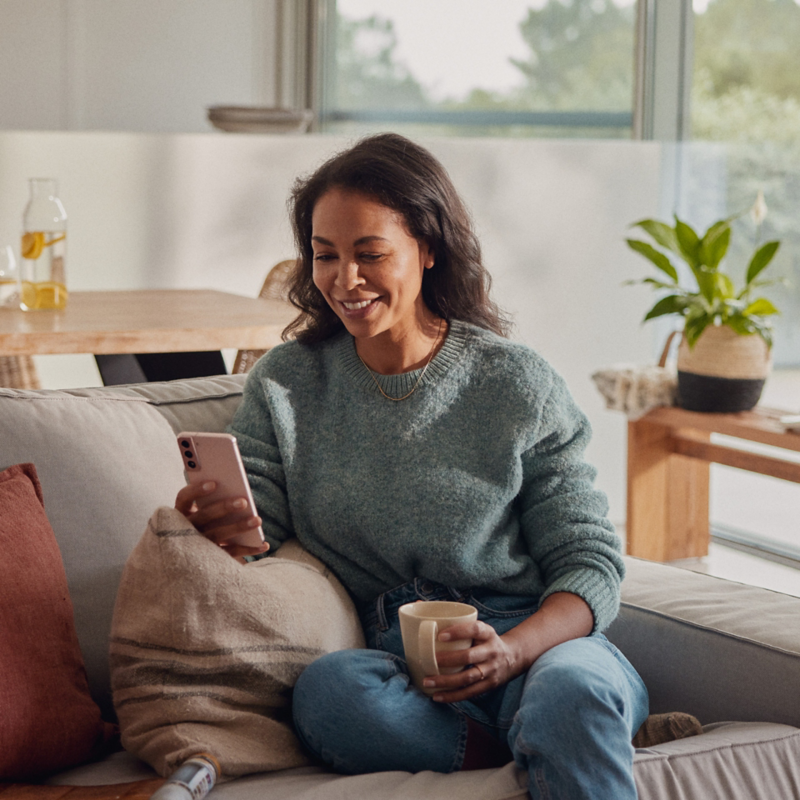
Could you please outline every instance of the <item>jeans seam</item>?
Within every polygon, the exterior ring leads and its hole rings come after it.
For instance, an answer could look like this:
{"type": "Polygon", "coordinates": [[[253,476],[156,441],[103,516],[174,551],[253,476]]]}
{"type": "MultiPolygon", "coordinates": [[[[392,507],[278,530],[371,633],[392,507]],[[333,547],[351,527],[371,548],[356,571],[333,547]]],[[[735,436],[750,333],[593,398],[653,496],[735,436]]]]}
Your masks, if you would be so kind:
{"type": "Polygon", "coordinates": [[[548,785],[545,778],[543,769],[539,768],[534,771],[536,784],[541,796],[542,800],[549,800],[551,796],[548,785]]]}
{"type": "Polygon", "coordinates": [[[449,772],[455,772],[460,770],[463,766],[466,751],[468,734],[468,724],[466,714],[460,713],[460,728],[457,746],[455,756],[449,772]]]}

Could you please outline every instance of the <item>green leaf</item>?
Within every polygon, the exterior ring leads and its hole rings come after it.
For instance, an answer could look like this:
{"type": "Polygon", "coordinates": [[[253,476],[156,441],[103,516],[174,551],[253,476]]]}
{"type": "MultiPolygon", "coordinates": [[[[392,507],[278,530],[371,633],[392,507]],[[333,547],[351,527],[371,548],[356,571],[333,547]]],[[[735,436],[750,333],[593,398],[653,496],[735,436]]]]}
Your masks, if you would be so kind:
{"type": "Polygon", "coordinates": [[[748,305],[742,312],[742,314],[749,317],[754,315],[759,316],[766,316],[780,313],[770,300],[764,298],[759,298],[748,305]]]}
{"type": "Polygon", "coordinates": [[[710,305],[713,303],[717,285],[717,277],[718,273],[700,267],[693,270],[700,292],[710,305]]]}
{"type": "Polygon", "coordinates": [[[651,319],[668,314],[683,314],[686,308],[687,304],[686,298],[680,295],[670,295],[659,300],[647,314],[644,319],[645,322],[651,319]]]}
{"type": "Polygon", "coordinates": [[[711,227],[707,232],[700,243],[699,256],[701,263],[706,265],[712,269],[716,269],[726,254],[729,246],[731,235],[731,231],[730,227],[726,221],[720,221],[711,227]]]}
{"type": "Polygon", "coordinates": [[[753,334],[757,331],[751,320],[748,319],[740,314],[736,314],[728,318],[725,323],[730,328],[740,335],[749,335],[753,334]]]}
{"type": "Polygon", "coordinates": [[[732,299],[735,295],[735,287],[732,280],[727,274],[720,272],[715,272],[714,275],[716,284],[717,294],[723,299],[732,299]]]}
{"type": "Polygon", "coordinates": [[[685,334],[687,339],[687,343],[690,349],[693,348],[700,336],[708,325],[712,323],[712,318],[706,315],[692,320],[687,318],[685,329],[685,334]]]}
{"type": "Polygon", "coordinates": [[[646,278],[641,280],[641,283],[650,285],[653,289],[662,289],[675,290],[676,288],[675,284],[669,284],[658,280],[654,278],[646,278]]]}
{"type": "Polygon", "coordinates": [[[676,269],[665,255],[650,245],[640,240],[626,239],[628,246],[648,259],[659,269],[673,279],[676,284],[678,280],[678,275],[676,269]]]}
{"type": "Polygon", "coordinates": [[[675,232],[681,254],[692,268],[696,268],[700,266],[699,258],[700,242],[699,238],[695,231],[688,225],[675,216],[676,223],[675,228],[675,232]]]}
{"type": "Polygon", "coordinates": [[[749,285],[756,277],[771,261],[780,246],[780,241],[770,241],[761,246],[754,254],[749,264],[746,276],[746,284],[749,285]]]}
{"type": "Polygon", "coordinates": [[[653,238],[656,243],[665,248],[680,255],[680,250],[674,229],[665,223],[651,219],[644,219],[632,224],[632,227],[640,227],[653,238]]]}

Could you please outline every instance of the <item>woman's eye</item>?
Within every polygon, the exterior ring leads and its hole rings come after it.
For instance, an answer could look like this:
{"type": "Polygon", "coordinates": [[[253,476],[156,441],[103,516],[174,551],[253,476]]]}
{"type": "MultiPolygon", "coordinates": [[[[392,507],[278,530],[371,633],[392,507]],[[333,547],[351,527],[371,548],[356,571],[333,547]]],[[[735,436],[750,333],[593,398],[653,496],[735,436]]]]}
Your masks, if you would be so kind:
{"type": "Polygon", "coordinates": [[[371,261],[376,261],[382,258],[384,254],[376,253],[364,253],[359,256],[361,260],[370,262],[371,261]]]}
{"type": "Polygon", "coordinates": [[[333,260],[336,258],[333,254],[325,253],[319,253],[314,255],[314,261],[320,261],[324,262],[333,260]]]}

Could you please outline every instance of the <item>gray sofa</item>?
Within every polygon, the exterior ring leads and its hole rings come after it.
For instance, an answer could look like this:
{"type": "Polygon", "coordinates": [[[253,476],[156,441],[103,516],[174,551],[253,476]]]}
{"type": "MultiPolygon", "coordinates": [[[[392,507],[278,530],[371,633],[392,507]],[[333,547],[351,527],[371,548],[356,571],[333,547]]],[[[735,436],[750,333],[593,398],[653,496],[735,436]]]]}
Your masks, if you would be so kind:
{"type": "MultiPolygon", "coordinates": [[[[652,563],[629,559],[621,613],[608,634],[637,667],[651,694],[651,712],[686,711],[698,717],[705,727],[704,734],[636,752],[635,773],[642,800],[736,798],[782,800],[800,797],[800,599],[652,563]]],[[[28,391],[0,389],[0,469],[26,460],[35,463],[43,486],[46,508],[62,553],[75,612],[75,621],[93,695],[106,714],[111,714],[107,650],[113,603],[122,568],[156,506],[171,505],[184,477],[174,434],[181,430],[223,431],[240,399],[244,376],[224,377],[110,388],[63,391],[28,391]]],[[[527,797],[525,776],[511,764],[499,769],[451,774],[385,772],[362,776],[338,776],[313,767],[247,777],[217,786],[212,794],[220,800],[263,797],[272,800],[326,800],[342,797],[508,800],[527,797]]],[[[52,784],[97,785],[155,778],[150,768],[121,750],[102,761],[81,766],[49,779],[52,784]]]]}

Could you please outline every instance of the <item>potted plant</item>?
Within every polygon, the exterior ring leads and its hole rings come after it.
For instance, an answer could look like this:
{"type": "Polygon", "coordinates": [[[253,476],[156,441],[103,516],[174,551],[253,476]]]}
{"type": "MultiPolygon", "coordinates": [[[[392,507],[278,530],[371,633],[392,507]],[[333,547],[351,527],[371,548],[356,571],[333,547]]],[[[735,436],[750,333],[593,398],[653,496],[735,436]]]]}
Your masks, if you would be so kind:
{"type": "MultiPolygon", "coordinates": [[[[748,265],[743,286],[739,289],[722,267],[731,240],[731,222],[743,214],[714,222],[702,236],[675,215],[675,225],[651,219],[642,220],[630,226],[641,228],[655,243],[627,238],[628,246],[649,260],[662,273],[659,277],[627,282],[647,284],[663,294],[645,316],[644,321],[667,315],[683,317],[682,337],[677,362],[679,404],[688,410],[726,412],[749,410],[757,403],[770,370],[772,341],[771,316],[779,312],[769,299],[755,295],[756,291],[782,280],[765,280],[762,275],[778,250],[779,241],[770,241],[756,247],[748,265]],[[677,268],[674,261],[687,265],[677,268]]],[[[756,241],[767,210],[761,192],[751,212],[756,224],[756,241]]]]}

